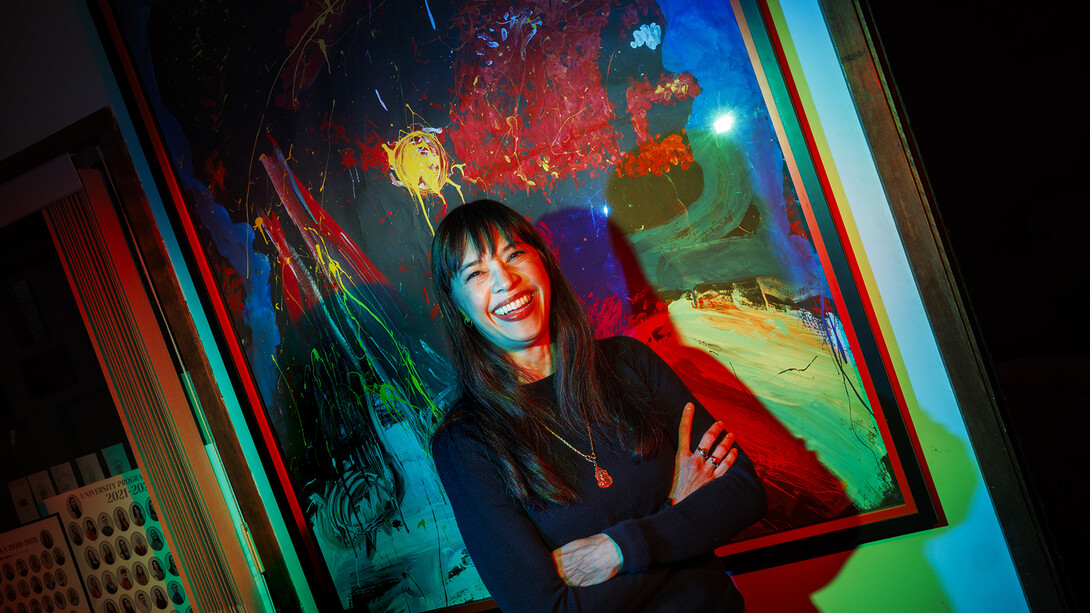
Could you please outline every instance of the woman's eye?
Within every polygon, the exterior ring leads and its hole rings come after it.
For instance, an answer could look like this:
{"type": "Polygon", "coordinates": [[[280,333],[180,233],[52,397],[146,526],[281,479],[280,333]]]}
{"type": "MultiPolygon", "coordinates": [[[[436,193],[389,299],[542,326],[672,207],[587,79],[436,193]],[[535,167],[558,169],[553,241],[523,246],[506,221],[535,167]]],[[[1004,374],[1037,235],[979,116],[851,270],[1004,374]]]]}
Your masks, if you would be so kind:
{"type": "Polygon", "coordinates": [[[471,281],[476,277],[482,274],[481,271],[472,271],[465,276],[464,282],[467,283],[471,281]]]}
{"type": "Polygon", "coordinates": [[[514,250],[508,257],[508,261],[512,261],[526,253],[525,250],[514,250]]]}

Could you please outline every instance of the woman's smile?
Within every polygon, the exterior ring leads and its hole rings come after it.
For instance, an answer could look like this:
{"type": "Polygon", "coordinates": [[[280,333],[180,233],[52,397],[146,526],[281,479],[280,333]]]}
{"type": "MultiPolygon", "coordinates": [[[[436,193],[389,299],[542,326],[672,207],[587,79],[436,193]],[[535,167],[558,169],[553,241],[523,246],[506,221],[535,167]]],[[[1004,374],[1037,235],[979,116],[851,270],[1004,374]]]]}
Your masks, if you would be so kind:
{"type": "Polygon", "coordinates": [[[533,298],[533,293],[525,293],[518,297],[507,301],[492,311],[495,315],[508,321],[514,321],[522,318],[530,313],[529,306],[533,298]]]}

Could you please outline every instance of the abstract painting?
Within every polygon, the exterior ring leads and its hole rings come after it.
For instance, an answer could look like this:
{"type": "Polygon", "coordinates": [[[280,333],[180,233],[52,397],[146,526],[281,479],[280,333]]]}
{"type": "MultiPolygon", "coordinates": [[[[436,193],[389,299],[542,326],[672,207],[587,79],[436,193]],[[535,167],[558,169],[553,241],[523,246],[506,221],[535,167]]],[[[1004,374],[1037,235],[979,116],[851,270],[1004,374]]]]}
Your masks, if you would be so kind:
{"type": "Polygon", "coordinates": [[[504,201],[525,215],[544,233],[602,337],[621,334],[644,340],[676,369],[709,410],[730,424],[765,480],[771,500],[768,516],[719,553],[736,557],[921,512],[921,477],[878,351],[855,332],[868,326],[864,311],[834,289],[853,283],[826,263],[845,256],[836,235],[820,235],[812,210],[829,205],[816,194],[800,200],[770,110],[735,10],[728,2],[669,0],[354,1],[103,0],[101,11],[115,28],[114,46],[134,67],[127,80],[138,104],[151,111],[146,134],[167,153],[163,170],[178,186],[167,195],[192,233],[188,240],[211,301],[222,306],[221,329],[240,350],[237,372],[257,391],[248,408],[270,456],[300,537],[312,552],[303,556],[311,574],[334,588],[323,606],[362,610],[426,611],[488,598],[462,542],[429,456],[428,439],[455,392],[429,275],[428,250],[436,224],[463,201],[486,197],[504,201]]]}

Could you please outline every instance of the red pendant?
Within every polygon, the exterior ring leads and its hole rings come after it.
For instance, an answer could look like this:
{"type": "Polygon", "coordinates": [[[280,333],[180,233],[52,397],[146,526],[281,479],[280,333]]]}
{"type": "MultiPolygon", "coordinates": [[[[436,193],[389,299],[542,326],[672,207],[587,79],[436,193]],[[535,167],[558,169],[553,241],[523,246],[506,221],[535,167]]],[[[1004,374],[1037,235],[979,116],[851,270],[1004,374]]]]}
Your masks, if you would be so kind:
{"type": "Polygon", "coordinates": [[[608,488],[612,484],[613,480],[607,471],[596,465],[595,468],[595,476],[600,488],[608,488]]]}

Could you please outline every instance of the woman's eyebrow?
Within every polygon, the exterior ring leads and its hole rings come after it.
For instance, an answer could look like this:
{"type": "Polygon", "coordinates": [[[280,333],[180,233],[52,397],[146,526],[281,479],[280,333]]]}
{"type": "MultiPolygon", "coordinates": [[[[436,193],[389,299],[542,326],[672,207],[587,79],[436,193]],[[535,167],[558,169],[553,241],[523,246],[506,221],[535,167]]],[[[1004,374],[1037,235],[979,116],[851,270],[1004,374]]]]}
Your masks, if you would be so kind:
{"type": "Polygon", "coordinates": [[[503,246],[496,249],[496,253],[504,252],[524,247],[524,243],[518,239],[514,239],[506,242],[503,246]]]}
{"type": "MultiPolygon", "coordinates": [[[[507,252],[515,249],[522,248],[526,245],[521,241],[516,239],[497,246],[493,254],[497,254],[507,252]]],[[[458,269],[456,274],[460,274],[468,268],[480,264],[484,259],[484,254],[482,253],[474,260],[466,262],[458,269]]]]}
{"type": "Polygon", "coordinates": [[[467,269],[477,265],[481,263],[483,259],[483,255],[478,255],[477,259],[463,263],[461,267],[457,270],[456,274],[460,274],[459,275],[467,269]]]}

